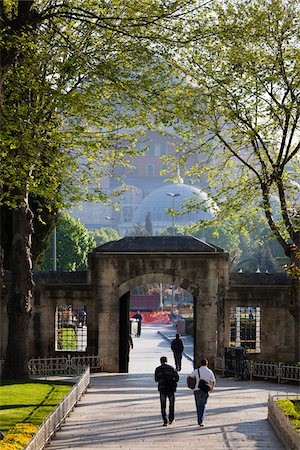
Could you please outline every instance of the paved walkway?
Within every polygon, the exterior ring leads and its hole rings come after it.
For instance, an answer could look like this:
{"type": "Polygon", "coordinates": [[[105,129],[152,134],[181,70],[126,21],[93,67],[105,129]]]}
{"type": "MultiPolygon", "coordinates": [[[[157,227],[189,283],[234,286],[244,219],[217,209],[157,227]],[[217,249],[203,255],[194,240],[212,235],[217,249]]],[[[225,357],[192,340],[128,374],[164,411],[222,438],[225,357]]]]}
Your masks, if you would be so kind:
{"type": "MultiPolygon", "coordinates": [[[[144,326],[141,338],[134,338],[134,347],[130,355],[130,370],[128,374],[110,374],[106,373],[92,374],[90,386],[87,392],[48,446],[49,450],[76,449],[99,449],[154,450],[175,449],[180,450],[261,449],[283,450],[284,446],[279,441],[267,420],[267,399],[269,393],[274,394],[281,392],[298,392],[296,386],[256,381],[236,381],[230,378],[217,377],[217,386],[208,401],[204,428],[200,428],[197,424],[193,394],[185,385],[186,375],[192,371],[192,363],[188,358],[184,358],[176,397],[175,412],[175,420],[171,426],[163,427],[160,412],[159,396],[153,374],[161,355],[167,355],[169,363],[174,364],[169,340],[162,336],[173,336],[175,332],[172,326],[144,326]]],[[[187,353],[192,355],[192,342],[185,338],[187,353]]]]}

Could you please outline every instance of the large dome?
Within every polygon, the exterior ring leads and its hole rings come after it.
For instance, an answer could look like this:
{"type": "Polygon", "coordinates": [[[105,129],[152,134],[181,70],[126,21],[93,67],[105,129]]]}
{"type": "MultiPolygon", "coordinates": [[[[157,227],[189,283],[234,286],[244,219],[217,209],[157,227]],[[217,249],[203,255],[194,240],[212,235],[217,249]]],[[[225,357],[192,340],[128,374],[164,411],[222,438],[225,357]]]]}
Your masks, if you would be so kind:
{"type": "Polygon", "coordinates": [[[176,225],[186,225],[190,223],[195,222],[201,219],[208,220],[212,219],[216,210],[213,206],[212,202],[208,197],[206,193],[196,187],[178,183],[179,184],[167,184],[153,191],[147,196],[142,201],[135,212],[132,223],[138,224],[136,223],[144,224],[147,213],[150,212],[152,223],[154,228],[164,228],[172,225],[173,217],[165,211],[169,208],[173,209],[173,205],[175,211],[182,212],[184,211],[182,207],[190,199],[196,200],[200,202],[204,202],[203,210],[198,210],[179,216],[176,215],[174,220],[176,225]]]}

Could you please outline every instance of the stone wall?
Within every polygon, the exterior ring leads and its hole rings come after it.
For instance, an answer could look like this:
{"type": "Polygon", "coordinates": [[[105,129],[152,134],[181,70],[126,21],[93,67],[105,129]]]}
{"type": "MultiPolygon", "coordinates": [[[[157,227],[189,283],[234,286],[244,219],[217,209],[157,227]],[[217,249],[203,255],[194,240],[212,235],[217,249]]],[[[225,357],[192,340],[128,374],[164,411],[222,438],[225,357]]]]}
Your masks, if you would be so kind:
{"type": "MultiPolygon", "coordinates": [[[[33,292],[33,310],[31,323],[29,349],[30,347],[30,358],[45,356],[48,357],[53,356],[64,355],[64,352],[55,352],[55,344],[54,340],[55,332],[55,312],[56,306],[73,304],[79,307],[87,306],[87,312],[91,318],[97,316],[93,290],[86,282],[87,272],[36,272],[34,275],[35,286],[33,292]]],[[[4,359],[6,350],[8,326],[7,311],[8,291],[10,279],[10,275],[8,272],[5,277],[5,287],[2,292],[0,308],[1,308],[1,335],[0,358],[4,359]]],[[[98,350],[98,337],[97,332],[98,328],[97,321],[91,320],[88,327],[88,354],[97,354],[98,350]]]]}
{"type": "MultiPolygon", "coordinates": [[[[292,294],[290,281],[285,274],[242,274],[236,273],[230,275],[230,281],[227,289],[226,296],[225,318],[228,318],[230,313],[230,307],[243,306],[261,307],[261,353],[257,353],[251,354],[251,359],[267,361],[293,362],[299,360],[299,335],[297,329],[299,310],[299,297],[295,298],[292,294]]],[[[226,319],[225,335],[229,337],[229,321],[226,319]]]]}

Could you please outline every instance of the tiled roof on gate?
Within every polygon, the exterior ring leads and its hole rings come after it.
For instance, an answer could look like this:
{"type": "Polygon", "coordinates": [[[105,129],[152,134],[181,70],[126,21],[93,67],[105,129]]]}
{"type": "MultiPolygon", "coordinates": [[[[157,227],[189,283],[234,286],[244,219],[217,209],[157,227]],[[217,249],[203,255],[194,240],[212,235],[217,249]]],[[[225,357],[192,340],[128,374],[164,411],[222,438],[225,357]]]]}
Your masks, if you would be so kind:
{"type": "Polygon", "coordinates": [[[221,248],[192,236],[163,236],[141,237],[136,237],[128,236],[116,241],[112,241],[102,245],[95,249],[94,252],[98,253],[107,252],[193,252],[216,253],[225,252],[221,248]]]}

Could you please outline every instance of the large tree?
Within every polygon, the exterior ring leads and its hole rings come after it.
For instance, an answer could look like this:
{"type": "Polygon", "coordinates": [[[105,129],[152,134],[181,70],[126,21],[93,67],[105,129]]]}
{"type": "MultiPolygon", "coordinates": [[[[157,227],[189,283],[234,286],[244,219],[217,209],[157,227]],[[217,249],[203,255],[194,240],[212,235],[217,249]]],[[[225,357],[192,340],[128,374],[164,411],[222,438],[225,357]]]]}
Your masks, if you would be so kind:
{"type": "MultiPolygon", "coordinates": [[[[34,235],[33,224],[37,217],[46,221],[57,216],[57,212],[67,201],[96,198],[105,200],[99,179],[116,164],[126,164],[133,153],[134,132],[127,130],[146,125],[157,96],[163,85],[171,79],[167,66],[157,53],[163,49],[161,42],[174,21],[180,20],[188,3],[176,0],[163,3],[157,0],[101,2],[93,0],[27,0],[2,0],[0,4],[1,80],[0,106],[1,110],[1,203],[12,223],[11,258],[12,279],[8,309],[9,319],[9,331],[4,373],[8,377],[22,378],[27,375],[28,337],[33,283],[32,276],[32,239],[34,235]]],[[[43,233],[49,233],[49,226],[43,233]]]]}
{"type": "MultiPolygon", "coordinates": [[[[169,55],[176,73],[185,83],[174,94],[176,104],[170,108],[170,99],[165,105],[164,120],[175,124],[184,139],[181,168],[188,157],[197,155],[198,162],[187,172],[192,177],[201,182],[219,207],[218,217],[220,222],[238,216],[247,226],[253,224],[251,214],[260,209],[264,213],[270,229],[292,262],[291,274],[298,278],[297,260],[300,240],[299,186],[300,140],[300,99],[299,95],[300,77],[299,20],[300,6],[297,0],[268,0],[264,2],[257,0],[210,1],[194,18],[186,44],[169,55]]],[[[189,204],[187,209],[199,206],[196,201],[189,204]]],[[[176,172],[179,161],[175,159],[173,163],[176,172]]]]}

